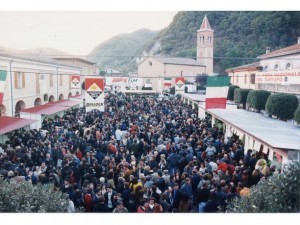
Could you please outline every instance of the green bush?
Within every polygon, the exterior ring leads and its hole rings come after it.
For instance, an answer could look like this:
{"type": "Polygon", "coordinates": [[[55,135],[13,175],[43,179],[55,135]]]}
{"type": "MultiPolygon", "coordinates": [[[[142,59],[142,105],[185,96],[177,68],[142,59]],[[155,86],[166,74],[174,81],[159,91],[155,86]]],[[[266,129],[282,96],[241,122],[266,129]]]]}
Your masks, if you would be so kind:
{"type": "Polygon", "coordinates": [[[250,188],[250,195],[247,197],[242,197],[239,199],[235,198],[229,206],[229,212],[246,213],[283,213],[300,212],[300,193],[299,189],[300,185],[300,162],[295,162],[284,169],[282,173],[275,175],[275,174],[265,180],[261,180],[257,185],[250,188]]]}
{"type": "Polygon", "coordinates": [[[236,88],[234,91],[234,101],[237,103],[243,104],[243,107],[245,110],[246,106],[247,99],[248,93],[252,90],[250,89],[246,89],[236,88]]]}
{"type": "Polygon", "coordinates": [[[299,124],[300,126],[300,107],[299,105],[295,113],[295,117],[294,118],[298,125],[299,124]]]}
{"type": "Polygon", "coordinates": [[[233,101],[234,99],[234,90],[240,87],[236,85],[232,85],[230,86],[229,87],[227,99],[233,101]]]}
{"type": "Polygon", "coordinates": [[[266,103],[266,110],[270,115],[274,115],[278,117],[278,118],[282,120],[286,120],[294,118],[294,114],[299,104],[299,100],[296,96],[291,94],[278,93],[270,96],[269,97],[266,103]]]}
{"type": "Polygon", "coordinates": [[[265,109],[266,102],[271,93],[267,91],[263,90],[252,90],[248,93],[247,100],[247,104],[251,107],[259,111],[265,109]]]}
{"type": "Polygon", "coordinates": [[[69,200],[67,200],[67,195],[59,191],[54,191],[53,185],[41,185],[41,184],[33,186],[30,182],[8,182],[0,177],[0,212],[66,212],[69,204],[69,200]]]}

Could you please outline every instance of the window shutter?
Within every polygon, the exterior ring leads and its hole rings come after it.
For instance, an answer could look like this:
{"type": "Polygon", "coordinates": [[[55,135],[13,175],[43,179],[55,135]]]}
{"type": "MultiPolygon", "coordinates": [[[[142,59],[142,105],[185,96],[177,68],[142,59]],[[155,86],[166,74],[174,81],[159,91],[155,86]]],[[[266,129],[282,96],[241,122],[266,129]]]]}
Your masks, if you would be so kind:
{"type": "Polygon", "coordinates": [[[25,88],[25,73],[22,73],[22,88],[25,88]]]}
{"type": "Polygon", "coordinates": [[[15,89],[19,88],[18,87],[18,73],[16,72],[14,72],[14,77],[15,89]]]}

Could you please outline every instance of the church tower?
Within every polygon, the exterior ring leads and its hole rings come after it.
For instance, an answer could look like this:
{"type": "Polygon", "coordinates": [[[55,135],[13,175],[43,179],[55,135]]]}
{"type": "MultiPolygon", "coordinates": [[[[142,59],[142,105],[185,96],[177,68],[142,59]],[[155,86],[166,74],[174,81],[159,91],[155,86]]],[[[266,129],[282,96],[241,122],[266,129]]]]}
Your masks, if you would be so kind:
{"type": "Polygon", "coordinates": [[[209,76],[213,74],[213,48],[214,35],[214,31],[212,30],[206,15],[205,15],[200,28],[197,32],[197,61],[202,64],[206,66],[206,72],[209,76]]]}

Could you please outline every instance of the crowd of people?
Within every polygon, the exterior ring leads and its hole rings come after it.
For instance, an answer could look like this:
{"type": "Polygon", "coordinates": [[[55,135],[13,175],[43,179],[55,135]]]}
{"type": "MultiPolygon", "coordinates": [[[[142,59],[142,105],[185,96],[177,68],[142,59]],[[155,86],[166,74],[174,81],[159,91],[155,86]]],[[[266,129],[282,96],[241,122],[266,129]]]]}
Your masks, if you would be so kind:
{"type": "Polygon", "coordinates": [[[32,185],[53,183],[56,190],[66,193],[69,197],[71,205],[69,211],[100,212],[122,213],[127,212],[139,213],[202,212],[226,212],[228,205],[232,204],[233,199],[249,195],[249,188],[274,173],[280,172],[274,166],[270,166],[262,154],[254,150],[245,150],[241,141],[237,138],[225,138],[222,128],[211,125],[209,118],[203,119],[198,119],[196,110],[185,104],[179,99],[158,100],[154,97],[144,95],[136,96],[127,96],[121,93],[108,93],[105,98],[105,112],[94,111],[86,113],[84,108],[78,108],[67,111],[63,117],[46,118],[43,122],[40,130],[16,131],[9,141],[0,145],[0,175],[9,182],[31,182],[32,185]]]}

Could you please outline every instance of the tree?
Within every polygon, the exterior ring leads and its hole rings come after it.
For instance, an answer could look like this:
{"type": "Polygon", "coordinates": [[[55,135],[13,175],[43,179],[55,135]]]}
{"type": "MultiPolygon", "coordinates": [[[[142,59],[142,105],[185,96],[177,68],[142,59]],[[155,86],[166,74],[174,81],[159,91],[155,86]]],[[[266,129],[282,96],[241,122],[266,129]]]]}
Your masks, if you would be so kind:
{"type": "Polygon", "coordinates": [[[246,107],[246,103],[248,94],[251,90],[252,89],[246,89],[236,88],[234,91],[234,101],[237,103],[243,104],[243,109],[247,108],[246,107]]]}
{"type": "Polygon", "coordinates": [[[247,100],[247,104],[251,107],[259,111],[260,113],[260,110],[264,110],[265,108],[266,102],[271,93],[267,91],[263,90],[252,90],[248,93],[247,100]]]}
{"type": "Polygon", "coordinates": [[[229,87],[227,99],[233,101],[234,99],[234,91],[236,88],[240,88],[240,87],[236,85],[233,85],[229,86],[229,87]]]}
{"type": "Polygon", "coordinates": [[[29,182],[13,182],[15,181],[8,182],[0,177],[0,212],[66,212],[69,205],[69,200],[67,199],[67,195],[59,191],[54,191],[53,185],[43,185],[39,184],[37,185],[33,185],[29,182]]]}
{"type": "Polygon", "coordinates": [[[170,88],[170,94],[176,95],[175,94],[175,87],[174,86],[170,88]]]}
{"type": "Polygon", "coordinates": [[[204,73],[200,74],[197,74],[195,79],[195,83],[199,84],[203,87],[205,87],[207,83],[207,81],[208,75],[204,73]]]}
{"type": "Polygon", "coordinates": [[[106,71],[100,71],[99,75],[102,76],[106,75],[106,71]]]}
{"type": "Polygon", "coordinates": [[[295,117],[294,118],[298,125],[300,125],[300,107],[299,105],[295,113],[295,117]]]}
{"type": "Polygon", "coordinates": [[[242,197],[239,199],[235,198],[230,206],[229,204],[229,212],[246,213],[295,213],[300,211],[300,194],[299,190],[300,182],[300,165],[299,161],[289,165],[284,168],[282,173],[273,175],[265,180],[261,180],[257,185],[250,188],[250,195],[247,197],[242,197]]]}
{"type": "Polygon", "coordinates": [[[280,120],[284,120],[292,119],[297,108],[299,104],[299,100],[298,99],[295,95],[282,93],[278,93],[270,96],[269,97],[266,103],[266,110],[270,115],[274,115],[278,117],[280,120]]]}

